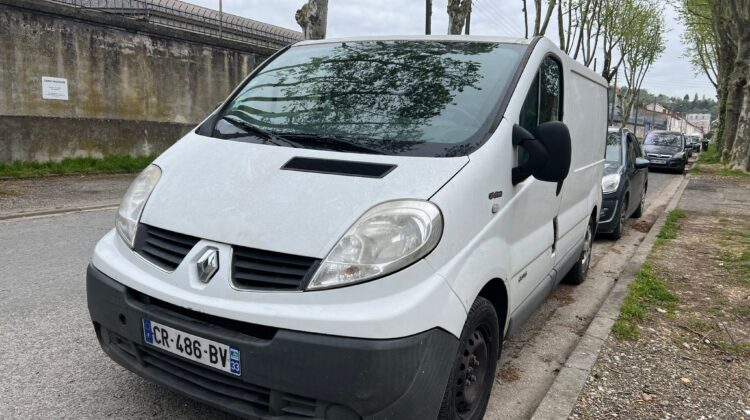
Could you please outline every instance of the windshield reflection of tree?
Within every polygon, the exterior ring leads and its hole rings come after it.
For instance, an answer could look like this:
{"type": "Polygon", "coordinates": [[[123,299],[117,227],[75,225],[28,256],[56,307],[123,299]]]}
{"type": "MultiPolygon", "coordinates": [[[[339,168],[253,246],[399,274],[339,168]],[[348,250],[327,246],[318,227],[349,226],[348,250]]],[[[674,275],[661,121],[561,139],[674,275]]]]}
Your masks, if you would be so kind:
{"type": "Polygon", "coordinates": [[[679,136],[675,135],[653,135],[648,137],[645,144],[655,145],[662,146],[681,146],[681,140],[679,136]]]}
{"type": "MultiPolygon", "coordinates": [[[[314,134],[345,139],[356,139],[357,143],[388,151],[396,152],[410,149],[414,144],[431,140],[425,137],[424,129],[433,117],[440,115],[453,101],[455,96],[469,87],[479,89],[481,63],[460,57],[491,52],[498,45],[489,43],[425,42],[356,42],[342,44],[328,49],[325,55],[314,57],[307,62],[264,70],[258,75],[232,110],[247,121],[278,133],[314,134]]],[[[466,118],[458,109],[454,118],[466,118]]]]}

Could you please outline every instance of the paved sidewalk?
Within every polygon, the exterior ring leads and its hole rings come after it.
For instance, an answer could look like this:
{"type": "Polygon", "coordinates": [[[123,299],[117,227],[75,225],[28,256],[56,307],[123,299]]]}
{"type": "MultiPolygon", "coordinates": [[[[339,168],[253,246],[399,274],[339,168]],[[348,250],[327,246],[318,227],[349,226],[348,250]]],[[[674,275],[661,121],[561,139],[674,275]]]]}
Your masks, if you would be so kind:
{"type": "Polygon", "coordinates": [[[645,315],[637,323],[638,334],[634,338],[618,340],[611,334],[605,334],[602,347],[589,354],[588,377],[579,396],[577,389],[569,391],[570,397],[577,398],[571,419],[621,418],[647,419],[686,418],[727,418],[750,419],[750,275],[750,177],[722,177],[710,174],[690,176],[685,192],[676,207],[681,212],[675,237],[654,248],[648,259],[650,272],[659,279],[676,299],[674,306],[645,304],[645,315]]]}
{"type": "Polygon", "coordinates": [[[136,174],[118,174],[112,175],[62,176],[15,180],[0,180],[0,219],[8,217],[12,215],[33,214],[40,211],[58,211],[73,210],[94,207],[117,206],[132,180],[136,174]]]}

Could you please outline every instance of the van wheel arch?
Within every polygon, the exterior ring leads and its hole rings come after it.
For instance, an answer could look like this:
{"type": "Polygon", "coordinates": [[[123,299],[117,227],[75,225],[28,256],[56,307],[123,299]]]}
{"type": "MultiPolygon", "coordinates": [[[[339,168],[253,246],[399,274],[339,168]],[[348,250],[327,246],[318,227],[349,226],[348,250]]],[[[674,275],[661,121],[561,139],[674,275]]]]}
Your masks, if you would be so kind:
{"type": "Polygon", "coordinates": [[[507,321],[509,316],[508,309],[509,308],[508,293],[505,283],[501,278],[494,278],[485,284],[479,293],[477,297],[483,297],[491,302],[498,317],[499,325],[501,329],[499,332],[501,340],[504,339],[507,321]]]}
{"type": "Polygon", "coordinates": [[[599,218],[599,212],[597,206],[594,206],[589,219],[594,221],[594,233],[596,236],[598,226],[599,218]]]}

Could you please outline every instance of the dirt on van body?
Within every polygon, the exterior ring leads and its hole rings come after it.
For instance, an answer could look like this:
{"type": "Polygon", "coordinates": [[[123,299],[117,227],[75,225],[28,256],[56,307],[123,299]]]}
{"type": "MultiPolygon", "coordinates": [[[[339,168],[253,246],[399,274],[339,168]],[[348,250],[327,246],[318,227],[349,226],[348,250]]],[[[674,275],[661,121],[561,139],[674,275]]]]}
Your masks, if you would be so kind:
{"type": "Polygon", "coordinates": [[[750,176],[719,176],[708,166],[703,166],[701,174],[692,176],[678,207],[681,211],[675,238],[658,241],[649,259],[650,271],[676,299],[670,306],[650,305],[638,324],[633,337],[619,339],[610,334],[589,377],[570,419],[620,418],[637,419],[699,418],[708,419],[750,419],[750,176]]]}

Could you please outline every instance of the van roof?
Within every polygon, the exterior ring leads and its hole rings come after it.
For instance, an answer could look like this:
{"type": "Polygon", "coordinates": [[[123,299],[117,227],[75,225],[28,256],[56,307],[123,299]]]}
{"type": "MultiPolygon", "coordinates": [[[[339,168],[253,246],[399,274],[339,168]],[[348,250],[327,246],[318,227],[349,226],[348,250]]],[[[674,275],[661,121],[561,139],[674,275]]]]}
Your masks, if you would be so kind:
{"type": "Polygon", "coordinates": [[[487,36],[465,35],[397,35],[395,36],[377,36],[355,37],[334,38],[319,40],[306,40],[295,43],[294,45],[305,45],[329,43],[371,41],[453,41],[476,42],[491,42],[523,45],[527,45],[532,42],[533,38],[528,39],[522,38],[507,37],[487,36]]]}

